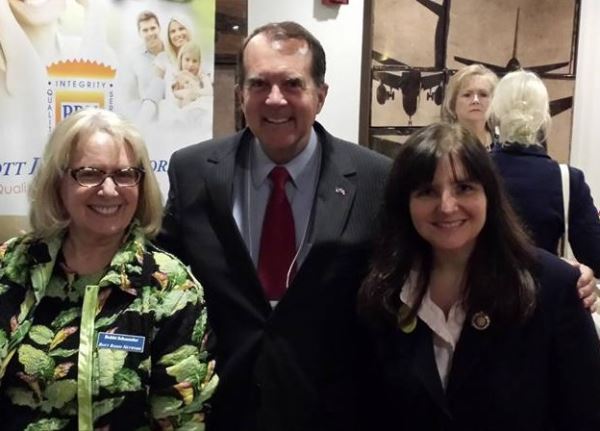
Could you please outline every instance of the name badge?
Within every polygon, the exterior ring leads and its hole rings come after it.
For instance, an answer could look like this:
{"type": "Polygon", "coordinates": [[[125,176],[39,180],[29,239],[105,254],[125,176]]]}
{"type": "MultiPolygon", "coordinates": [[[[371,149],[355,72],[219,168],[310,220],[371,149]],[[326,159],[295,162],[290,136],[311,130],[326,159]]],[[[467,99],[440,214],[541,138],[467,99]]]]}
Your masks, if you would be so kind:
{"type": "Polygon", "coordinates": [[[98,342],[97,344],[98,348],[103,348],[120,350],[142,353],[144,349],[145,337],[125,334],[103,332],[98,333],[98,342]]]}

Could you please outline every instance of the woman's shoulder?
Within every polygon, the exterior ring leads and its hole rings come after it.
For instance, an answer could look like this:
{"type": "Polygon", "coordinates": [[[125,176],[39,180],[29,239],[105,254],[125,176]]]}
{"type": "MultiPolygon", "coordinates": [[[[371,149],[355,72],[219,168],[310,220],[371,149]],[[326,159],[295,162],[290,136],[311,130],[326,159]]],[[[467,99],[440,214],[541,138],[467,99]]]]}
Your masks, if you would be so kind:
{"type": "Polygon", "coordinates": [[[182,271],[180,270],[185,269],[185,265],[174,255],[162,249],[158,246],[151,242],[148,242],[146,248],[145,253],[158,265],[162,264],[162,268],[166,274],[176,273],[182,271]]]}
{"type": "Polygon", "coordinates": [[[13,252],[14,252],[15,247],[17,247],[22,241],[25,236],[26,235],[21,235],[23,236],[18,236],[10,238],[6,240],[2,243],[0,245],[0,261],[4,260],[4,256],[13,252]]]}
{"type": "Polygon", "coordinates": [[[202,307],[204,302],[202,287],[196,280],[188,269],[179,259],[154,245],[145,237],[137,237],[135,241],[129,242],[130,246],[123,248],[113,260],[111,269],[100,282],[112,283],[120,286],[121,289],[136,296],[132,310],[140,310],[149,306],[157,311],[157,319],[163,319],[188,306],[202,307]]]}
{"type": "Polygon", "coordinates": [[[18,256],[30,256],[38,263],[42,263],[45,261],[49,260],[48,251],[48,241],[38,238],[31,233],[27,233],[10,238],[0,245],[0,265],[18,256]]]}
{"type": "Polygon", "coordinates": [[[575,295],[577,282],[580,275],[579,269],[555,255],[538,247],[536,250],[536,259],[537,263],[535,271],[535,276],[540,288],[541,295],[546,296],[563,295],[565,291],[572,291],[575,295]]]}
{"type": "Polygon", "coordinates": [[[152,281],[150,289],[146,289],[141,293],[147,297],[149,303],[157,303],[156,319],[160,320],[168,318],[178,312],[191,313],[199,313],[204,307],[204,296],[202,287],[187,267],[175,256],[153,245],[149,245],[145,253],[149,257],[152,264],[150,276],[152,281]]]}
{"type": "MultiPolygon", "coordinates": [[[[38,281],[48,275],[51,270],[53,265],[47,265],[55,260],[61,240],[60,236],[53,239],[43,240],[29,233],[9,239],[0,246],[0,293],[4,292],[10,286],[18,286],[22,287],[31,286],[32,277],[38,281]]],[[[41,289],[40,285],[36,285],[35,289],[41,289]]]]}
{"type": "Polygon", "coordinates": [[[186,267],[178,258],[155,245],[140,227],[136,224],[129,233],[127,239],[115,255],[110,264],[112,272],[119,273],[127,273],[138,274],[141,276],[135,278],[145,285],[148,283],[148,278],[157,278],[159,281],[168,279],[169,283],[160,283],[162,289],[175,287],[180,284],[186,279],[192,277],[186,267]]]}
{"type": "Polygon", "coordinates": [[[12,246],[14,246],[18,244],[27,242],[31,242],[33,238],[32,234],[28,232],[29,233],[24,233],[11,237],[10,238],[3,241],[0,245],[0,247],[5,248],[12,246]]]}
{"type": "Polygon", "coordinates": [[[540,165],[558,166],[558,163],[550,157],[544,147],[538,144],[526,145],[515,143],[496,143],[490,151],[491,158],[495,161],[510,161],[510,163],[515,163],[519,161],[523,163],[534,163],[540,165]]]}
{"type": "Polygon", "coordinates": [[[537,269],[540,274],[546,274],[560,276],[576,275],[580,272],[575,267],[556,255],[540,248],[536,248],[535,253],[537,264],[537,269]]]}
{"type": "Polygon", "coordinates": [[[572,186],[579,187],[586,185],[586,187],[589,187],[586,182],[585,179],[585,175],[583,171],[582,170],[572,166],[568,165],[569,175],[569,179],[572,186]]]}
{"type": "Polygon", "coordinates": [[[186,290],[190,289],[197,290],[201,290],[200,284],[196,279],[187,266],[178,258],[174,255],[160,248],[155,244],[148,242],[145,253],[150,257],[154,265],[155,272],[153,273],[153,277],[158,278],[160,283],[165,287],[172,290],[186,290]]]}

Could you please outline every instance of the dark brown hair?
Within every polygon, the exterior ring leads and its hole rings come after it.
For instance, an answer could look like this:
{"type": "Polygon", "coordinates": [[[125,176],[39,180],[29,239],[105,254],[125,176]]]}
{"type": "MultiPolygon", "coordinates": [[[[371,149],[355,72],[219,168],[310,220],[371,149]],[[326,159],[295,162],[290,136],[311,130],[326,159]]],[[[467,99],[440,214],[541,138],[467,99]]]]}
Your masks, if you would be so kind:
{"type": "Polygon", "coordinates": [[[533,311],[535,303],[535,283],[532,274],[535,264],[533,247],[510,204],[494,166],[487,152],[476,137],[458,124],[437,123],[422,129],[410,137],[402,147],[395,161],[387,183],[381,217],[382,227],[372,261],[370,271],[359,292],[359,311],[373,323],[396,323],[400,304],[400,292],[411,271],[417,271],[416,285],[417,303],[402,322],[414,318],[428,287],[432,265],[432,248],[416,231],[410,217],[409,204],[411,193],[432,181],[437,165],[442,158],[448,156],[453,165],[461,164],[467,178],[482,185],[487,201],[486,222],[477,239],[475,247],[469,259],[465,275],[464,305],[468,319],[474,312],[483,311],[491,317],[492,321],[502,324],[525,319],[533,311]]]}
{"type": "Polygon", "coordinates": [[[242,89],[245,79],[244,52],[249,41],[257,35],[262,34],[272,40],[280,40],[297,39],[306,41],[310,50],[312,55],[311,70],[311,76],[314,82],[317,86],[321,86],[325,83],[326,61],[325,53],[321,44],[308,30],[296,22],[284,21],[285,22],[270,23],[257,28],[246,38],[238,54],[237,61],[237,85],[242,89]]]}

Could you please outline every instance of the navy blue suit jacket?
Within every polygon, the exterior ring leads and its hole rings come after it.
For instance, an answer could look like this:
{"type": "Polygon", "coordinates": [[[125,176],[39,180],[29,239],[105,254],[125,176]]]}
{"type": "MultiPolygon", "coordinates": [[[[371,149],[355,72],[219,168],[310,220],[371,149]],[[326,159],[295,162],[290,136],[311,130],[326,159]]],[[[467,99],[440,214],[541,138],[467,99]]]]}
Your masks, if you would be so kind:
{"type": "Polygon", "coordinates": [[[395,430],[518,431],[548,431],[552,430],[579,431],[600,430],[600,410],[597,404],[600,391],[600,345],[590,316],[577,296],[576,283],[579,272],[558,258],[540,249],[539,258],[537,307],[532,317],[522,325],[508,328],[496,327],[493,321],[486,330],[475,330],[467,316],[452,362],[447,389],[443,390],[435,362],[431,329],[419,319],[413,332],[405,333],[393,326],[374,333],[377,346],[372,372],[373,389],[365,395],[365,403],[371,406],[371,429],[379,431],[395,430]]]}
{"type": "MultiPolygon", "coordinates": [[[[562,190],[559,165],[549,157],[541,146],[531,146],[513,145],[507,146],[495,145],[490,154],[501,175],[514,207],[531,234],[537,246],[556,254],[559,241],[564,232],[564,224],[562,190]]],[[[577,260],[591,267],[597,277],[600,277],[600,220],[582,171],[578,169],[570,167],[569,238],[571,247],[577,260]]]]}
{"type": "Polygon", "coordinates": [[[253,263],[232,214],[232,187],[235,165],[243,162],[242,151],[252,140],[249,129],[227,138],[214,140],[188,147],[173,153],[169,168],[170,190],[159,243],[185,261],[202,283],[206,295],[208,316],[216,338],[217,372],[220,378],[207,428],[212,431],[263,430],[283,431],[302,430],[352,430],[357,428],[355,416],[359,411],[357,382],[363,377],[356,314],[356,292],[366,272],[385,181],[390,165],[390,160],[363,147],[336,139],[315,123],[322,153],[320,174],[307,239],[309,251],[286,294],[273,311],[265,298],[253,263]]]}

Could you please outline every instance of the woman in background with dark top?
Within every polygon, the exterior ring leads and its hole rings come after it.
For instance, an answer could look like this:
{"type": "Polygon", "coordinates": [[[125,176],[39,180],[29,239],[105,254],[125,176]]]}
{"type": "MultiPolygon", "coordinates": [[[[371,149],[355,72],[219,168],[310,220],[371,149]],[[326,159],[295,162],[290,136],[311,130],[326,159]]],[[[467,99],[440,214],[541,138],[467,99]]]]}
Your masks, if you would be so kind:
{"type": "Polygon", "coordinates": [[[442,106],[442,120],[451,123],[458,122],[476,136],[486,149],[490,149],[494,140],[493,132],[488,125],[489,109],[490,105],[498,79],[494,72],[479,64],[472,64],[459,70],[450,78],[446,87],[444,99],[442,106]]]}
{"type": "MultiPolygon", "coordinates": [[[[564,230],[560,181],[556,187],[559,176],[555,176],[549,188],[545,188],[546,178],[533,179],[530,185],[523,187],[520,178],[529,178],[532,174],[528,171],[531,166],[522,166],[516,161],[504,162],[507,153],[503,149],[499,148],[492,153],[492,158],[498,163],[503,177],[507,169],[510,173],[506,186],[518,213],[529,229],[537,245],[553,253],[557,254],[557,244],[564,230]],[[551,211],[543,208],[547,205],[549,194],[554,195],[553,203],[551,211]],[[544,232],[544,224],[553,226],[553,231],[544,232]],[[534,195],[529,191],[532,186],[536,189],[534,195]],[[540,211],[537,215],[528,213],[540,211]],[[547,220],[542,223],[541,218],[547,220]],[[514,172],[519,172],[515,177],[514,172]]],[[[491,150],[497,142],[494,129],[489,120],[498,80],[494,72],[480,64],[472,64],[459,70],[449,79],[442,107],[442,119],[447,122],[460,124],[476,136],[486,149],[491,150]]],[[[586,216],[581,218],[571,230],[577,237],[577,247],[582,265],[573,262],[589,280],[589,292],[593,291],[595,285],[592,272],[599,276],[600,246],[597,217],[591,217],[590,205],[584,204],[586,216]],[[582,235],[578,235],[575,231],[583,232],[580,226],[586,226],[587,230],[592,229],[597,232],[591,235],[595,242],[588,253],[581,245],[582,235]],[[584,265],[592,267],[589,271],[584,265]]],[[[535,153],[551,162],[556,170],[555,175],[558,170],[557,164],[549,160],[541,143],[536,146],[530,146],[528,153],[535,153]]],[[[578,170],[572,169],[571,176],[578,184],[583,184],[586,188],[582,173],[578,170]]],[[[593,309],[596,296],[593,292],[589,297],[584,302],[593,309]]],[[[574,196],[576,202],[592,201],[587,190],[587,200],[574,196]]],[[[505,109],[509,114],[512,110],[511,102],[507,102],[505,109]]],[[[529,157],[531,163],[539,164],[543,160],[534,160],[529,157]]],[[[576,190],[586,195],[586,191],[580,186],[576,190]]],[[[580,279],[579,287],[586,284],[580,279]]]]}
{"type": "Polygon", "coordinates": [[[359,292],[359,309],[371,327],[375,349],[370,378],[373,386],[364,397],[373,430],[600,430],[600,414],[596,399],[600,389],[600,348],[589,313],[585,311],[576,293],[577,271],[559,258],[532,245],[509,204],[489,156],[479,141],[459,125],[435,124],[417,132],[402,147],[394,163],[385,192],[381,232],[370,271],[359,292]]]}
{"type": "MultiPolygon", "coordinates": [[[[491,106],[492,120],[499,130],[499,144],[492,149],[491,156],[502,176],[513,205],[538,246],[556,255],[560,239],[564,233],[564,217],[561,174],[558,163],[550,158],[543,144],[550,124],[549,101],[547,90],[541,79],[532,72],[518,71],[507,74],[498,83],[491,106]]],[[[592,268],[596,276],[600,278],[600,220],[582,171],[569,166],[570,180],[568,234],[570,245],[578,261],[592,268]]]]}

